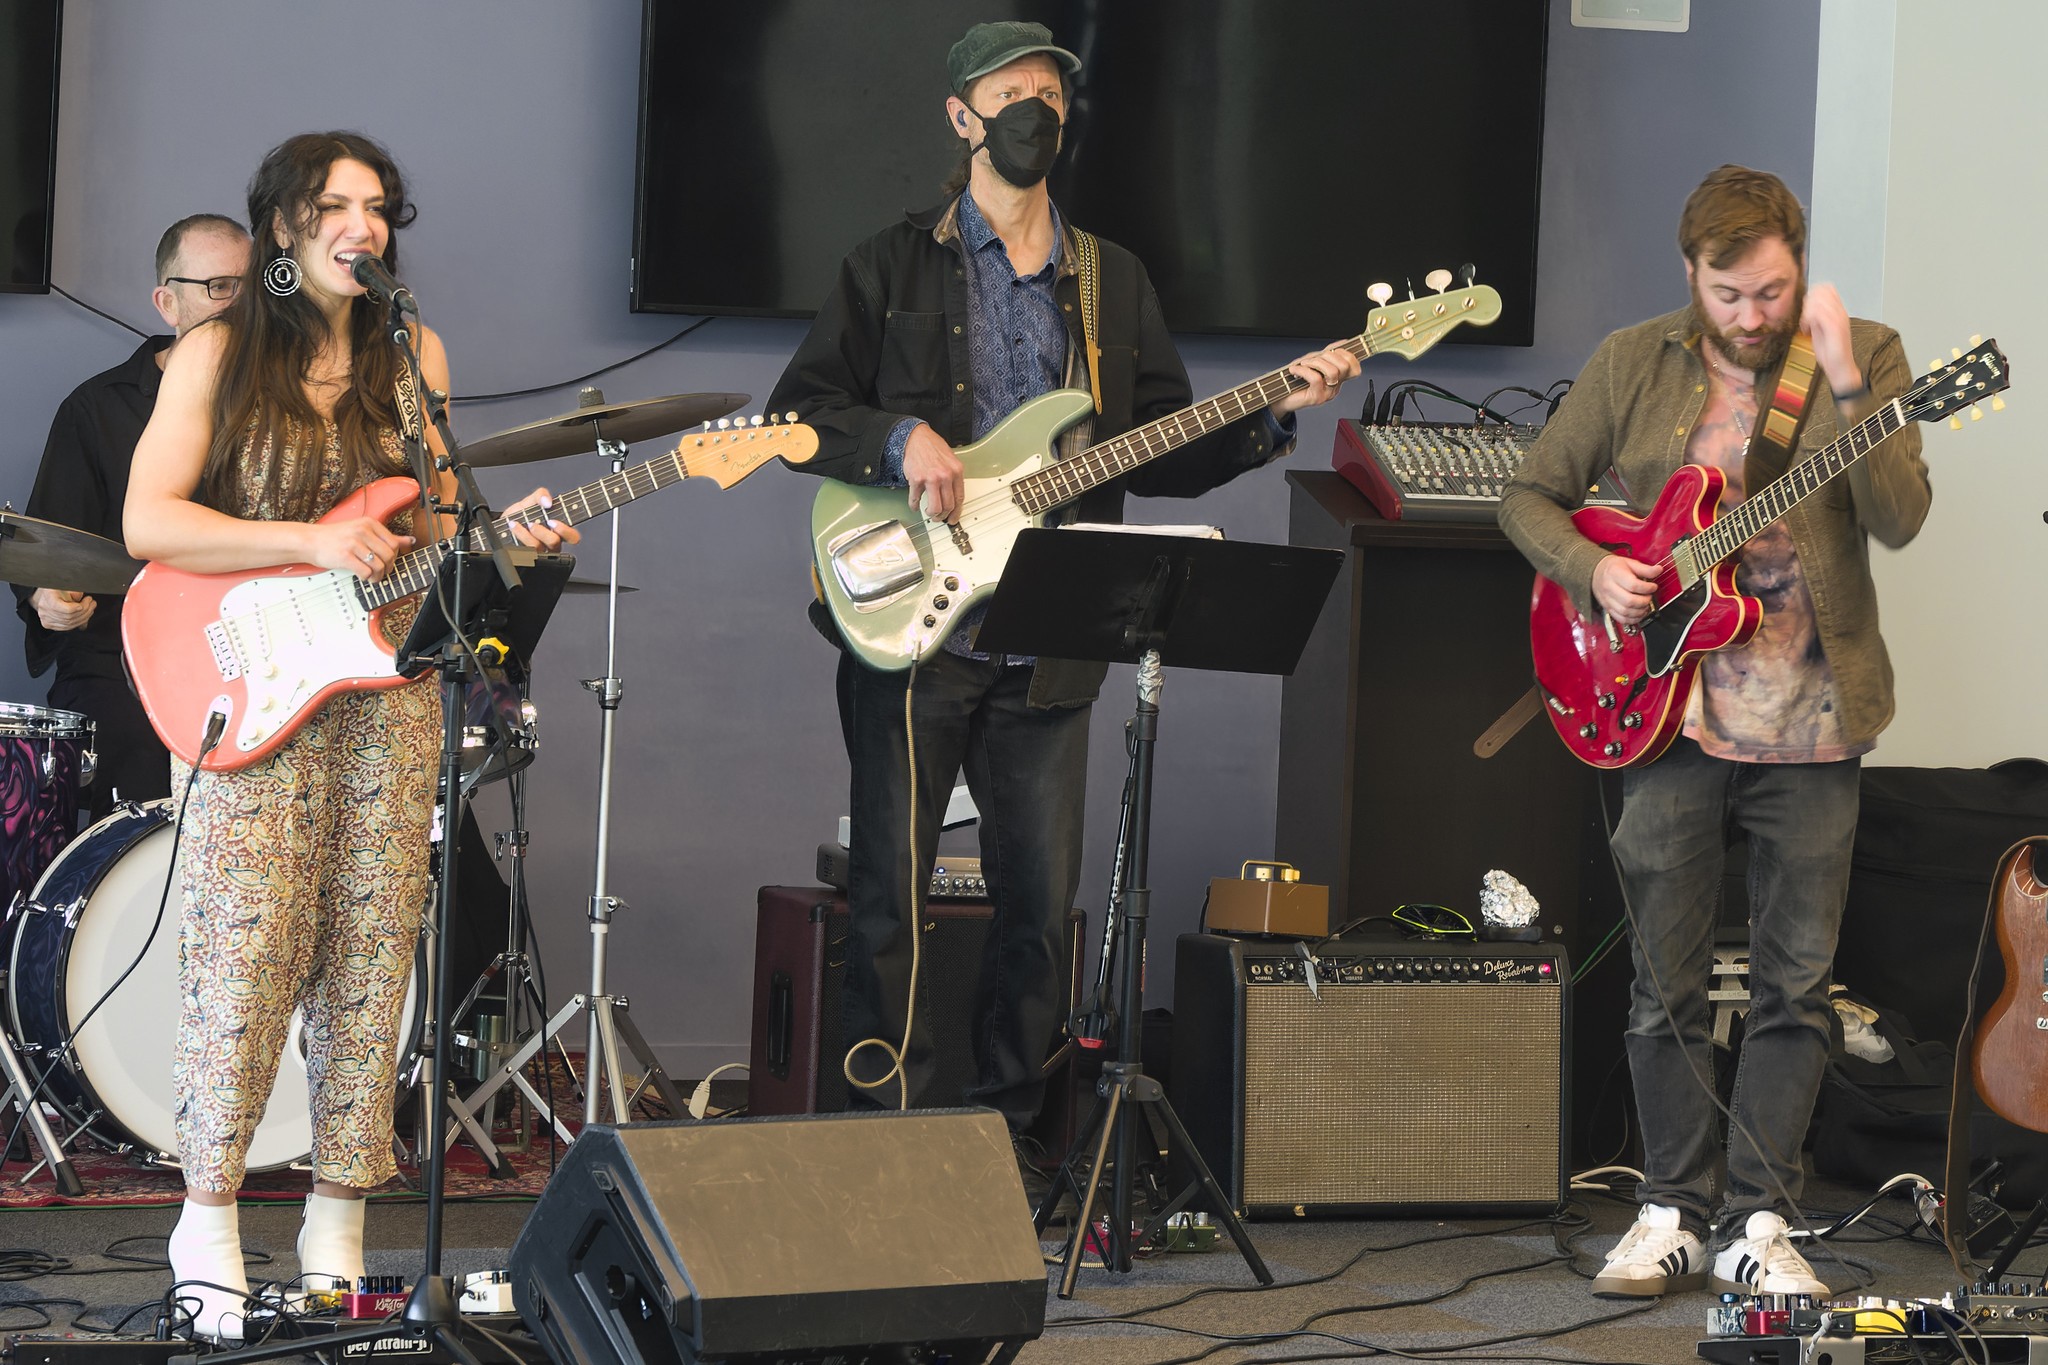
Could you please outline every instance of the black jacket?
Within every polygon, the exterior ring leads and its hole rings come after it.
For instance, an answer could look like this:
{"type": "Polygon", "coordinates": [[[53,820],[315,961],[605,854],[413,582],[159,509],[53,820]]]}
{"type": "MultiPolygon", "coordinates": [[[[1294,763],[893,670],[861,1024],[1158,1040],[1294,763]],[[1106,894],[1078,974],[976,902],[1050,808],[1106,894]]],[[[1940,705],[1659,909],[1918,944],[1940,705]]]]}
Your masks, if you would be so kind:
{"type": "MultiPolygon", "coordinates": [[[[147,338],[124,363],[84,381],[67,397],[54,418],[25,514],[90,532],[118,542],[123,541],[122,515],[134,448],[153,411],[163,374],[154,357],[175,340],[169,335],[147,338]]],[[[37,585],[16,585],[17,612],[25,624],[25,651],[31,676],[41,675],[55,660],[59,679],[86,676],[123,680],[121,632],[122,595],[95,595],[99,602],[88,625],[79,631],[53,632],[43,627],[30,599],[37,585]]]]}
{"type": "MultiPolygon", "coordinates": [[[[905,417],[923,420],[955,448],[972,441],[973,381],[969,359],[969,308],[964,249],[956,223],[957,197],[884,229],[848,253],[832,291],[768,401],[771,411],[792,411],[819,431],[820,450],[798,470],[860,484],[877,478],[890,433],[905,417]]],[[[1082,442],[1102,441],[1191,405],[1190,384],[1144,267],[1130,252],[1098,238],[1101,412],[1078,428],[1082,442]]],[[[1287,452],[1274,447],[1264,415],[1254,413],[1091,490],[1076,502],[1069,520],[1121,522],[1124,495],[1196,497],[1287,452]]],[[[1107,666],[1087,661],[1041,660],[1029,695],[1034,706],[1079,705],[1094,699],[1107,666]]],[[[1072,232],[1064,229],[1054,289],[1069,332],[1067,385],[1088,387],[1072,232]]],[[[1063,441],[1062,456],[1080,447],[1063,441]]]]}

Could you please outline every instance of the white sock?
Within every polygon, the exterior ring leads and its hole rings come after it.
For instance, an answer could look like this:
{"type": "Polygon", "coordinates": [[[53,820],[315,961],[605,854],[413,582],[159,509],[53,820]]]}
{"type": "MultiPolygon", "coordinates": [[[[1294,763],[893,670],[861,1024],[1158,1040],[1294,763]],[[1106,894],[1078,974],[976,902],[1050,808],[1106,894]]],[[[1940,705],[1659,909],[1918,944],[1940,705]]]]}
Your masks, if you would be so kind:
{"type": "Polygon", "coordinates": [[[181,1217],[169,1239],[169,1253],[174,1281],[206,1281],[206,1285],[179,1285],[176,1296],[181,1302],[178,1318],[191,1308],[193,1334],[220,1340],[241,1340],[248,1287],[239,1237],[238,1205],[231,1203],[222,1207],[198,1203],[188,1198],[183,1205],[181,1217]]]}
{"type": "Polygon", "coordinates": [[[346,1292],[354,1289],[359,1278],[365,1275],[363,1236],[366,1199],[337,1199],[316,1193],[307,1196],[304,1218],[297,1245],[302,1287],[307,1290],[337,1287],[346,1292]],[[340,1281],[338,1286],[328,1284],[329,1280],[340,1281]]]}

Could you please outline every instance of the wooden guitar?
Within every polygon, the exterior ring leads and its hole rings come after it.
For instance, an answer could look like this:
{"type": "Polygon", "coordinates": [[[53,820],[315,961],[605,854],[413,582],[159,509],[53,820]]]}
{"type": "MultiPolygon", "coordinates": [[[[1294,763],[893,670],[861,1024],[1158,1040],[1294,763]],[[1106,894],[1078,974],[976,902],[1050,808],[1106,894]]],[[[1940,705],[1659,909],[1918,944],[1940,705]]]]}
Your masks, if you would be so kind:
{"type": "MultiPolygon", "coordinates": [[[[199,766],[212,771],[245,768],[270,756],[329,698],[341,692],[397,687],[409,680],[395,670],[394,650],[381,627],[386,608],[429,587],[452,544],[443,540],[399,556],[385,577],[368,583],[349,573],[296,564],[235,573],[195,574],[150,562],[128,587],[122,622],[125,651],[136,691],[159,737],[183,762],[194,762],[212,711],[228,714],[223,740],[199,766]]],[[[525,508],[498,521],[498,534],[508,537],[511,523],[532,526],[549,516],[576,525],[686,478],[702,476],[729,488],[772,457],[803,463],[817,451],[817,432],[804,425],[741,426],[692,434],[668,454],[555,497],[551,511],[525,508]]],[[[368,516],[384,522],[418,502],[418,484],[408,477],[379,479],[350,495],[321,519],[326,522],[368,516]]],[[[470,532],[470,548],[483,549],[482,532],[470,532]]]]}
{"type": "Polygon", "coordinates": [[[1997,395],[2009,386],[2008,366],[1995,343],[1973,339],[1969,352],[1932,371],[1909,389],[1717,520],[1724,475],[1714,468],[1685,464],[1669,479],[1647,517],[1591,506],[1571,514],[1579,534],[1611,551],[1661,567],[1654,611],[1638,631],[1621,630],[1595,606],[1593,619],[1580,614],[1565,589],[1538,575],[1532,595],[1530,625],[1535,674],[1551,724],[1575,757],[1602,769],[1647,765],[1662,755],[1682,729],[1700,657],[1709,652],[1747,642],[1762,622],[1762,605],[1736,589],[1737,556],[1743,545],[1910,422],[1932,420],[1989,397],[2001,409],[1997,395]]]}
{"type": "MultiPolygon", "coordinates": [[[[963,506],[956,525],[922,515],[902,489],[824,481],[814,500],[812,531],[815,564],[824,598],[850,650],[877,671],[902,671],[939,650],[961,613],[993,594],[1018,533],[1045,524],[1047,513],[1124,473],[1280,399],[1306,383],[1282,369],[1056,462],[1051,455],[1060,434],[1093,411],[1089,392],[1057,389],[1023,403],[982,439],[955,451],[965,470],[963,506]]],[[[1492,288],[1470,285],[1437,295],[1388,304],[1370,313],[1365,333],[1339,344],[1361,359],[1389,350],[1416,358],[1459,324],[1489,324],[1500,316],[1500,298],[1492,288]]]]}
{"type": "Polygon", "coordinates": [[[2048,889],[2035,862],[2044,842],[2031,839],[2016,846],[2002,859],[1994,892],[1996,933],[2005,973],[2004,986],[1977,1029],[1970,1057],[1976,1090],[1988,1106],[2007,1120],[2037,1131],[2048,1132],[2048,889]]]}

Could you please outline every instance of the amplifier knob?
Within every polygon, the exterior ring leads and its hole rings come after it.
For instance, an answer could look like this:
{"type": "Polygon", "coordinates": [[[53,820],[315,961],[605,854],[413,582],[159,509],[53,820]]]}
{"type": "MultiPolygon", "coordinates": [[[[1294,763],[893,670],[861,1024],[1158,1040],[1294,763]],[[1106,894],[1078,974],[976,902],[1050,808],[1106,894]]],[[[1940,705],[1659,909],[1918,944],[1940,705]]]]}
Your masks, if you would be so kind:
{"type": "Polygon", "coordinates": [[[1429,965],[1429,973],[1431,977],[1441,977],[1445,975],[1446,971],[1446,965],[1441,962],[1431,962],[1429,965]]]}

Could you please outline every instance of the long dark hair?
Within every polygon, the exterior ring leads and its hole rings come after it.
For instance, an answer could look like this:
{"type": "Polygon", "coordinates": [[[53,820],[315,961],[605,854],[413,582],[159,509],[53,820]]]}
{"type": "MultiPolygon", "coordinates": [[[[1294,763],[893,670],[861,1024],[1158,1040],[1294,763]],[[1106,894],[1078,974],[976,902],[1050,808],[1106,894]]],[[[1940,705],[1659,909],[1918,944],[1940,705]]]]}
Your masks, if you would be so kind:
{"type": "MultiPolygon", "coordinates": [[[[382,257],[394,273],[398,267],[397,233],[415,217],[398,167],[382,146],[355,132],[338,131],[295,136],[268,152],[249,184],[247,204],[254,245],[239,295],[219,320],[228,328],[213,399],[213,438],[198,490],[201,501],[217,510],[234,511],[243,477],[260,472],[266,502],[288,519],[309,521],[323,510],[315,505],[328,424],[306,395],[306,381],[329,330],[324,316],[302,291],[280,297],[264,287],[265,272],[291,249],[278,246],[272,224],[280,219],[295,240],[317,230],[317,201],[337,160],[355,160],[375,172],[383,187],[385,218],[392,232],[382,257]],[[287,427],[313,438],[285,485],[287,427]],[[245,447],[250,459],[264,463],[260,471],[242,467],[245,447]]],[[[335,403],[333,415],[349,489],[374,476],[406,473],[403,464],[387,456],[376,431],[397,425],[394,383],[402,360],[385,331],[383,307],[362,296],[352,303],[347,322],[352,380],[335,403]]]]}

